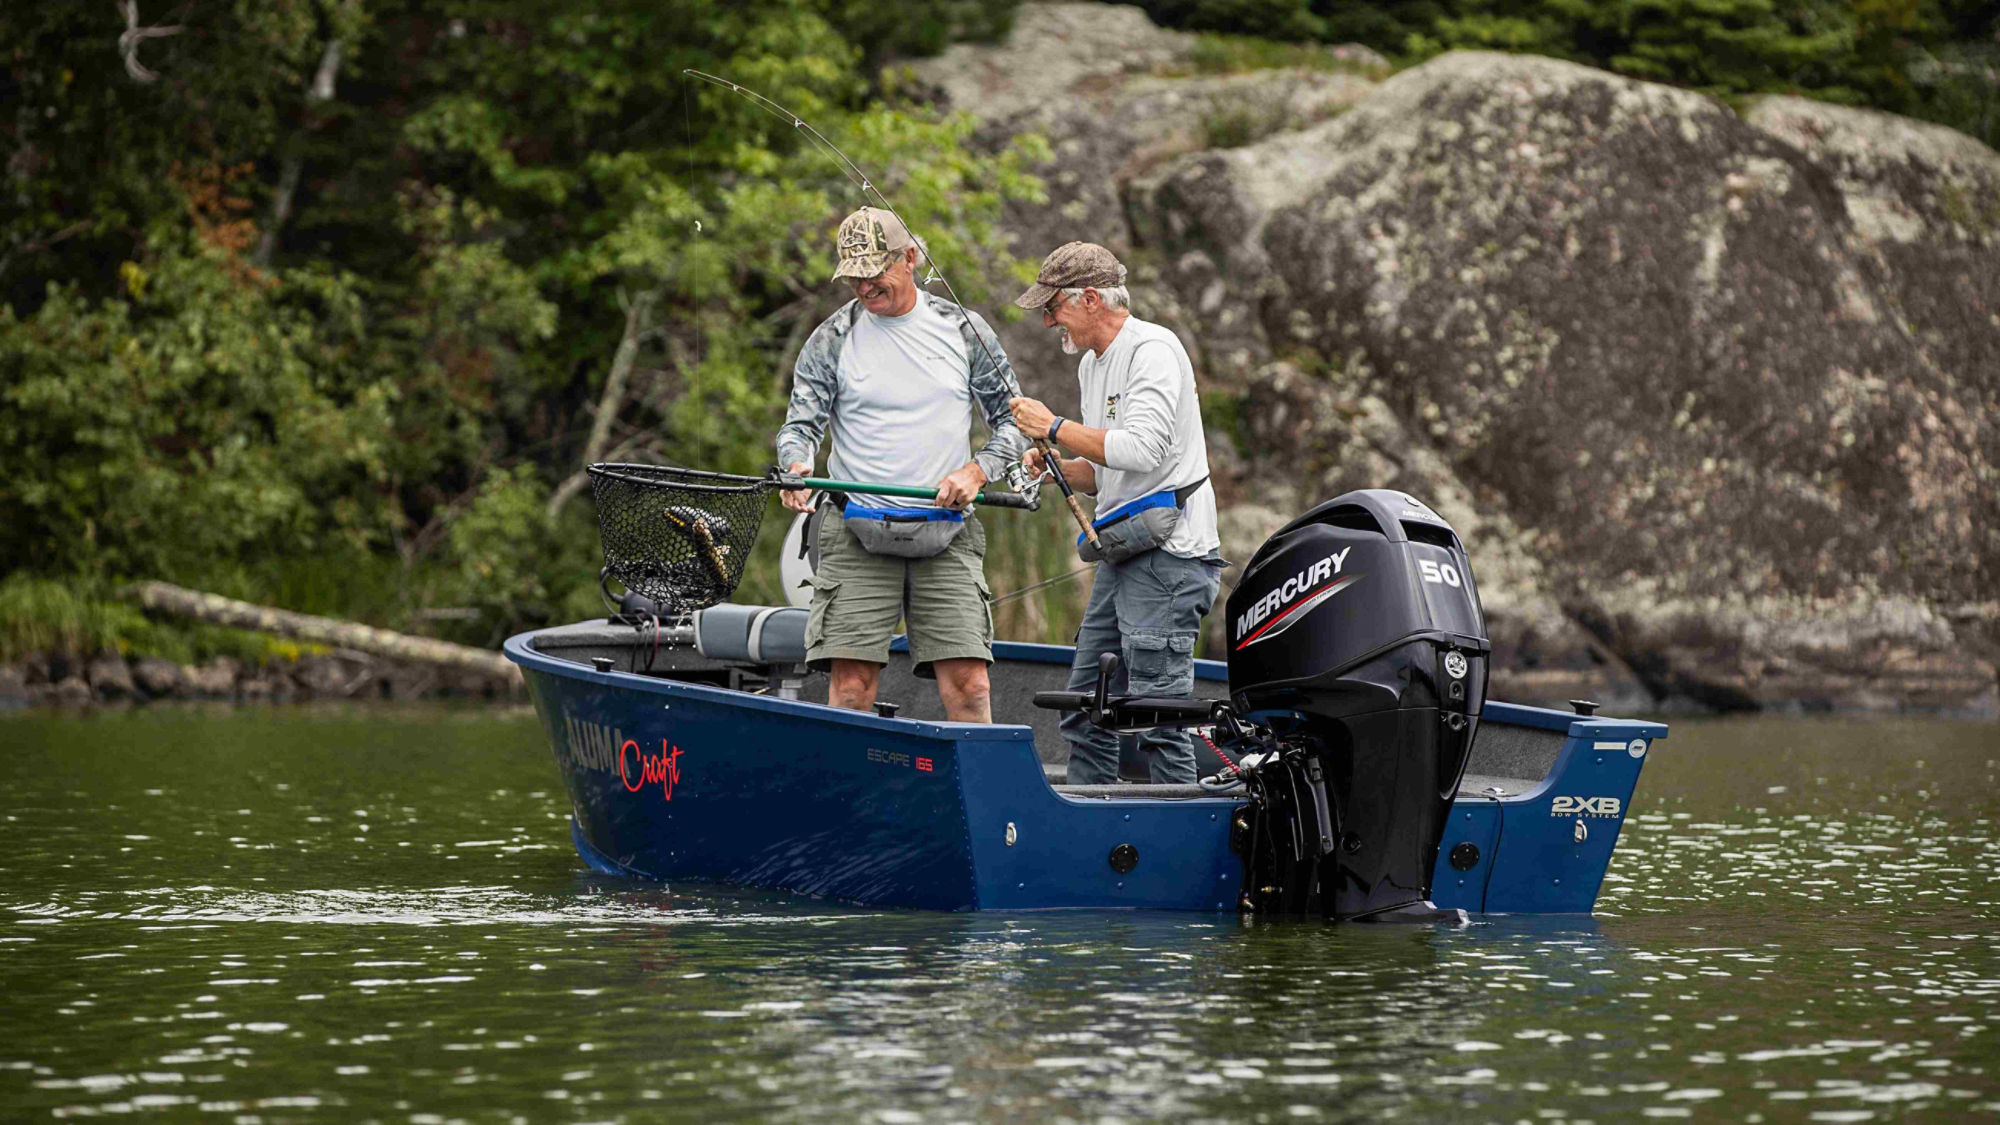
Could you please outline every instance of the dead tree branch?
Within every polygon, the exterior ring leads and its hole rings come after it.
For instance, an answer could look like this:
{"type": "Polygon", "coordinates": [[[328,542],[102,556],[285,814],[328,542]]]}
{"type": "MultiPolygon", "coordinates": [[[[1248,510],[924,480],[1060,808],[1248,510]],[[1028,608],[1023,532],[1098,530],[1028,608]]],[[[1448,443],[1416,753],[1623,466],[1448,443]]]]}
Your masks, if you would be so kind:
{"type": "MultiPolygon", "coordinates": [[[[294,196],[302,174],[304,155],[296,139],[284,159],[277,188],[272,200],[271,211],[252,256],[252,265],[259,269],[267,268],[275,248],[280,231],[290,215],[294,196]]],[[[333,97],[342,51],[342,41],[336,37],[328,41],[321,57],[315,78],[307,93],[307,129],[312,127],[312,104],[329,101],[333,97]]]]}
{"type": "Polygon", "coordinates": [[[158,74],[139,62],[137,55],[138,48],[144,40],[176,35],[185,29],[180,25],[140,27],[136,0],[118,0],[117,7],[126,20],[126,29],[118,38],[118,47],[129,75],[138,82],[149,83],[157,80],[158,74]]]}
{"type": "Polygon", "coordinates": [[[410,661],[469,669],[511,683],[519,682],[520,671],[500,653],[428,638],[416,637],[351,622],[260,606],[155,581],[136,583],[126,595],[148,610],[178,615],[220,625],[263,632],[410,661]]]}
{"type": "MultiPolygon", "coordinates": [[[[601,460],[610,437],[613,423],[624,400],[628,381],[639,350],[639,342],[652,308],[662,295],[660,289],[651,289],[628,299],[620,296],[626,312],[626,325],[594,413],[592,429],[583,453],[582,463],[587,466],[601,460]]],[[[588,484],[587,472],[579,471],[563,481],[552,494],[546,509],[547,516],[552,520],[569,501],[588,484]]]]}

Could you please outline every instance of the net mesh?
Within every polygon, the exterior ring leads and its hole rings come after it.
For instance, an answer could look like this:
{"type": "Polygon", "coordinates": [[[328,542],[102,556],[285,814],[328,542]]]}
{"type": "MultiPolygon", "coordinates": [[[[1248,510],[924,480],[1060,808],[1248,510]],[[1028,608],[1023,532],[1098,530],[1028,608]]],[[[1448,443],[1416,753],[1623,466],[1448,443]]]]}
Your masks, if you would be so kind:
{"type": "Polygon", "coordinates": [[[588,469],[597,508],[606,571],[627,587],[657,601],[664,613],[683,614],[727,600],[740,580],[763,518],[766,496],[761,480],[666,466],[600,463],[588,469]]]}

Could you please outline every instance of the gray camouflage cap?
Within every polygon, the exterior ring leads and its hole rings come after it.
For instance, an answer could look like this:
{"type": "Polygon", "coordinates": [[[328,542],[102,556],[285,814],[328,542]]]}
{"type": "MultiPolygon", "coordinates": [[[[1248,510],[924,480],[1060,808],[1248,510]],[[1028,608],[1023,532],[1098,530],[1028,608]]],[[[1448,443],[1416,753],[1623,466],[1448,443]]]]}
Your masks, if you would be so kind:
{"type": "Polygon", "coordinates": [[[902,250],[917,244],[902,222],[892,213],[884,209],[864,206],[844,220],[837,235],[838,260],[834,278],[868,279],[878,276],[901,255],[902,250]]]}
{"type": "Polygon", "coordinates": [[[1109,250],[1099,244],[1072,241],[1051,252],[1042,262],[1035,284],[1016,299],[1016,306],[1030,310],[1041,310],[1063,288],[1110,288],[1123,284],[1127,271],[1109,250]]]}

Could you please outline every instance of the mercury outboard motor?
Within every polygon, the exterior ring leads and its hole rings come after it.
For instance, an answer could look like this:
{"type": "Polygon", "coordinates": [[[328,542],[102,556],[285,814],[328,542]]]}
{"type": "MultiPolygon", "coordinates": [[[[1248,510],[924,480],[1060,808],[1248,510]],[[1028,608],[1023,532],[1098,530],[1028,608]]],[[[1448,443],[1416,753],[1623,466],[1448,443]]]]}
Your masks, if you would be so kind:
{"type": "Polygon", "coordinates": [[[1255,553],[1227,604],[1228,668],[1233,711],[1264,734],[1241,764],[1252,799],[1236,816],[1231,843],[1245,860],[1244,911],[1363,919],[1426,919],[1444,916],[1428,903],[1437,851],[1448,812],[1466,763],[1485,697],[1490,646],[1467,555],[1455,531],[1428,507],[1402,492],[1375,489],[1351,492],[1319,506],[1279,530],[1255,553]]]}
{"type": "Polygon", "coordinates": [[[1106,731],[1129,732],[1160,726],[1213,726],[1218,755],[1224,745],[1242,756],[1233,766],[1250,798],[1232,819],[1231,845],[1244,861],[1243,912],[1386,921],[1464,921],[1463,910],[1439,910],[1428,901],[1437,850],[1472,744],[1486,695],[1490,645],[1467,554],[1455,531],[1427,506],[1402,492],[1364,489],[1330,500],[1283,527],[1257,550],[1226,605],[1230,702],[1110,694],[1119,658],[1102,654],[1095,691],[1036,692],[1037,706],[1081,713],[1106,731]]]}

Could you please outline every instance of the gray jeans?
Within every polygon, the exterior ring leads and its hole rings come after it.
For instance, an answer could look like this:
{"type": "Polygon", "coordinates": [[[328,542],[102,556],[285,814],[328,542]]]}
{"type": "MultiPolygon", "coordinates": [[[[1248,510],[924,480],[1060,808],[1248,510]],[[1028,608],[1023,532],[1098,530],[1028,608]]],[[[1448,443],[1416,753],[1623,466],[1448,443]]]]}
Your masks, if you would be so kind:
{"type": "MultiPolygon", "coordinates": [[[[1100,653],[1118,652],[1122,661],[1111,687],[1113,692],[1183,698],[1193,696],[1195,644],[1201,618],[1208,612],[1219,590],[1221,559],[1186,559],[1157,548],[1122,563],[1100,562],[1095,570],[1093,589],[1076,640],[1076,651],[1068,686],[1073,692],[1094,690],[1100,653]]],[[[1060,726],[1070,745],[1068,784],[1108,784],[1118,782],[1121,737],[1094,726],[1082,713],[1068,713],[1060,726]]],[[[1154,730],[1136,736],[1147,757],[1151,782],[1189,784],[1197,780],[1191,740],[1184,732],[1154,730]]]]}

